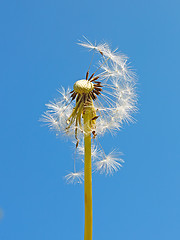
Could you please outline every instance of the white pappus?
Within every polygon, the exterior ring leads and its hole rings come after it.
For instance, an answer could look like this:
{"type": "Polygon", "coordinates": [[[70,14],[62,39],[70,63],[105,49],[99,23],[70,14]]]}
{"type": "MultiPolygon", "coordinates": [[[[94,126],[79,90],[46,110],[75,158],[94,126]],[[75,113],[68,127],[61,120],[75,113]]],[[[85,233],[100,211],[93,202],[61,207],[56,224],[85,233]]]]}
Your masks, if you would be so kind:
{"type": "MultiPolygon", "coordinates": [[[[105,154],[98,140],[96,139],[108,131],[112,133],[117,130],[121,129],[124,122],[134,122],[133,114],[137,111],[136,76],[134,72],[129,65],[127,57],[116,50],[112,51],[107,43],[93,44],[85,38],[85,41],[77,43],[91,51],[93,56],[97,53],[99,60],[98,65],[93,73],[89,76],[90,66],[88,69],[85,78],[82,79],[75,82],[73,89],[68,88],[66,92],[64,88],[59,91],[61,95],[61,99],[46,104],[48,110],[44,113],[42,121],[46,122],[50,128],[54,130],[58,133],[64,133],[64,134],[72,137],[74,134],[76,141],[76,146],[78,154],[83,154],[83,136],[84,130],[83,121],[83,108],[86,104],[86,101],[92,101],[94,112],[92,116],[91,133],[95,143],[97,141],[97,146],[92,147],[92,162],[95,171],[99,171],[100,173],[111,174],[119,169],[124,161],[120,158],[121,154],[118,154],[113,151],[109,154],[105,154]],[[85,91],[83,94],[82,89],[85,91]]],[[[77,172],[74,168],[74,172],[68,174],[66,177],[67,182],[74,182],[81,183],[83,180],[83,171],[77,172]]],[[[93,57],[92,57],[90,65],[92,63],[93,57]]]]}

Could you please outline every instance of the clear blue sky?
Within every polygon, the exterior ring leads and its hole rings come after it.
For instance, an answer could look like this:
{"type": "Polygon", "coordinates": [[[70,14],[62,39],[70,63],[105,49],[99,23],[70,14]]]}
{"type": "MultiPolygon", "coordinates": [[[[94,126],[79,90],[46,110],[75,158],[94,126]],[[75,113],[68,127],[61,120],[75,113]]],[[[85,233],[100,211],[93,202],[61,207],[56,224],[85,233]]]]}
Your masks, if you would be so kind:
{"type": "Polygon", "coordinates": [[[180,99],[180,2],[176,0],[141,0],[81,1],[13,0],[9,1],[2,0],[0,6],[0,107],[1,111],[0,124],[1,128],[0,141],[0,208],[3,213],[0,220],[0,240],[67,240],[71,239],[78,240],[83,239],[84,206],[83,185],[67,185],[62,177],[73,167],[73,150],[71,144],[62,138],[58,138],[38,121],[45,108],[45,103],[58,96],[57,89],[61,86],[72,86],[74,82],[84,76],[89,60],[89,54],[75,43],[85,35],[92,41],[107,40],[114,48],[118,47],[121,51],[129,56],[133,66],[138,72],[139,113],[136,115],[137,123],[132,125],[126,125],[116,136],[106,135],[102,140],[103,147],[109,151],[112,147],[119,148],[124,154],[125,166],[112,177],[97,174],[93,175],[94,235],[94,240],[120,240],[180,240],[180,113],[179,109],[180,99]]]}

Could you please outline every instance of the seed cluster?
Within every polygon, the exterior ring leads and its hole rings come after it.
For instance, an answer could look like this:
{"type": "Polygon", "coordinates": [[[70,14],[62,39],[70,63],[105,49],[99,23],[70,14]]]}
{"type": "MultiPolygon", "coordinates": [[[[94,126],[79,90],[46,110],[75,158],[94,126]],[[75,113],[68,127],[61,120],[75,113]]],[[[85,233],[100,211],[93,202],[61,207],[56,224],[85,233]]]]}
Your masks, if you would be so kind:
{"type": "MultiPolygon", "coordinates": [[[[84,155],[84,137],[91,135],[92,138],[96,138],[96,135],[101,136],[107,131],[111,132],[116,131],[122,128],[123,123],[130,122],[134,122],[133,114],[137,111],[136,76],[132,70],[128,62],[128,58],[123,54],[116,50],[112,51],[107,43],[92,44],[86,37],[84,41],[77,43],[93,52],[86,76],[82,79],[75,82],[72,91],[68,88],[67,91],[63,88],[59,91],[61,95],[61,99],[56,100],[47,104],[48,109],[43,116],[43,121],[47,123],[51,129],[56,130],[57,134],[64,133],[68,136],[70,136],[74,133],[77,151],[80,155],[84,155]],[[89,75],[90,68],[93,62],[93,57],[96,52],[99,57],[99,67],[97,67],[94,73],[89,75]]],[[[101,173],[111,174],[119,169],[124,161],[120,157],[121,154],[116,152],[113,150],[110,154],[106,155],[99,142],[100,141],[91,141],[98,146],[92,147],[92,152],[93,162],[92,160],[93,169],[98,171],[101,173]]],[[[66,177],[68,182],[77,182],[79,183],[83,181],[84,171],[76,172],[75,159],[74,160],[74,172],[69,173],[66,177]]]]}

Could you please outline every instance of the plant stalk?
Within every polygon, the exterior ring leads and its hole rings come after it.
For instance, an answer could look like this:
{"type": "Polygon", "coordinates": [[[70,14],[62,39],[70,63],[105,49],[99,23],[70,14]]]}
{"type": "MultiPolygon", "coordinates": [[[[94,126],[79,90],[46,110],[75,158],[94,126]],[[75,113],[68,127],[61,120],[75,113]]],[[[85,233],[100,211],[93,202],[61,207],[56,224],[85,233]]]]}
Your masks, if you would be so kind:
{"type": "Polygon", "coordinates": [[[84,120],[84,165],[84,184],[85,204],[85,225],[84,236],[84,240],[92,240],[92,175],[91,156],[91,137],[90,126],[91,116],[90,111],[86,110],[83,116],[84,120]]]}

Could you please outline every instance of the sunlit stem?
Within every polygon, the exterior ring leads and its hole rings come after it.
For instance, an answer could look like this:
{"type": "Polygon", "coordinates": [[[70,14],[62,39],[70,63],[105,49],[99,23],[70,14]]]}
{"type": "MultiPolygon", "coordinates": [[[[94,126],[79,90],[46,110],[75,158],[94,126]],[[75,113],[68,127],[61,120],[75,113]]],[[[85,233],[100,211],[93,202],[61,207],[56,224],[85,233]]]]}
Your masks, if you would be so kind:
{"type": "Polygon", "coordinates": [[[85,204],[85,223],[84,240],[92,240],[92,175],[91,156],[91,125],[90,127],[91,123],[90,124],[92,117],[91,108],[89,105],[85,110],[83,115],[84,123],[84,169],[84,184],[85,204]]]}

